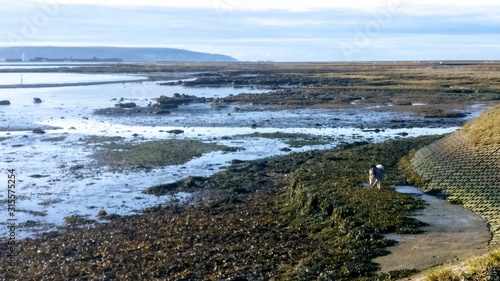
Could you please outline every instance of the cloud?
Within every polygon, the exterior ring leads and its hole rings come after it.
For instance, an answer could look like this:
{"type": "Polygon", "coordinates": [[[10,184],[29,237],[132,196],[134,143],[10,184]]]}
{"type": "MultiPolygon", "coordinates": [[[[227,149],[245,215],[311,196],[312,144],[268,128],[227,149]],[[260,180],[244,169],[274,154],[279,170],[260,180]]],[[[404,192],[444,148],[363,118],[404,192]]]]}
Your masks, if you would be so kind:
{"type": "Polygon", "coordinates": [[[327,22],[316,20],[299,20],[293,19],[273,18],[248,18],[245,20],[251,24],[254,24],[262,26],[288,27],[292,27],[310,25],[308,26],[314,25],[318,26],[327,24],[327,22]]]}
{"type": "MultiPolygon", "coordinates": [[[[16,35],[17,43],[23,45],[89,45],[174,47],[214,53],[223,53],[244,60],[272,59],[277,61],[300,60],[345,60],[341,46],[355,46],[354,60],[371,60],[380,59],[389,60],[437,57],[441,54],[443,60],[451,54],[449,50],[462,50],[463,54],[475,58],[482,56],[486,59],[500,58],[498,53],[499,41],[492,38],[500,38],[500,16],[496,15],[499,5],[491,9],[492,1],[476,0],[477,6],[468,1],[441,1],[436,6],[435,1],[423,0],[417,3],[402,0],[398,2],[377,0],[367,3],[355,0],[347,1],[321,1],[317,0],[283,3],[276,1],[246,0],[160,1],[155,0],[127,1],[105,0],[29,0],[9,1],[0,11],[0,45],[8,45],[12,34],[16,35]],[[34,15],[45,13],[43,5],[62,3],[43,25],[34,23],[34,15]],[[28,31],[34,31],[27,36],[21,36],[28,31]],[[470,40],[482,40],[473,45],[470,40]],[[26,25],[34,25],[35,29],[30,28],[26,25]],[[366,9],[373,6],[379,9],[366,9]],[[478,50],[477,54],[470,50],[478,50]]],[[[453,53],[454,58],[460,54],[453,53]]]]}
{"type": "Polygon", "coordinates": [[[402,5],[411,5],[414,9],[422,11],[434,11],[428,7],[437,6],[447,7],[447,11],[451,11],[465,7],[470,8],[498,6],[495,0],[477,0],[473,1],[467,0],[441,0],[438,2],[431,0],[421,0],[417,2],[409,0],[374,0],[370,1],[360,0],[341,1],[319,0],[297,1],[285,1],[253,0],[198,0],[176,1],[152,0],[131,1],[117,0],[30,0],[41,2],[57,2],[63,4],[86,4],[91,5],[124,6],[151,6],[162,7],[185,8],[219,9],[230,10],[272,10],[303,11],[329,9],[347,9],[369,11],[402,5]]]}

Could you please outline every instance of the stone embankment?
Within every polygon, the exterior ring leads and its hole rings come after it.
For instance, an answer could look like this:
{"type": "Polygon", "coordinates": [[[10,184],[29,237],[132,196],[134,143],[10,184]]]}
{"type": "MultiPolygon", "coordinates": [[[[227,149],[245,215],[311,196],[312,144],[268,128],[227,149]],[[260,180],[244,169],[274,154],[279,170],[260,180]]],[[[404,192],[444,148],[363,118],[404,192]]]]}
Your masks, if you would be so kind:
{"type": "Polygon", "coordinates": [[[497,121],[500,117],[500,107],[497,107],[486,112],[480,117],[472,121],[462,129],[417,151],[411,159],[411,168],[416,180],[425,191],[444,195],[449,202],[459,204],[483,217],[489,224],[493,236],[489,246],[500,246],[500,125],[497,121]]]}

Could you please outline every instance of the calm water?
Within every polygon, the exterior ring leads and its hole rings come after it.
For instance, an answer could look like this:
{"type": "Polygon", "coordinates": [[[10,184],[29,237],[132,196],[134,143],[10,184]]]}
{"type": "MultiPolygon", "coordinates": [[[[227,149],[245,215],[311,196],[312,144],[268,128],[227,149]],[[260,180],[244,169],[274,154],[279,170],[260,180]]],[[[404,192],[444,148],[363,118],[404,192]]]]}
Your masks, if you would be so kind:
{"type": "Polygon", "coordinates": [[[101,74],[103,75],[89,74],[56,73],[39,73],[27,72],[25,73],[0,73],[0,85],[15,85],[22,84],[26,85],[41,84],[58,84],[79,83],[96,82],[115,81],[142,80],[146,79],[145,77],[135,76],[115,75],[101,74]]]}

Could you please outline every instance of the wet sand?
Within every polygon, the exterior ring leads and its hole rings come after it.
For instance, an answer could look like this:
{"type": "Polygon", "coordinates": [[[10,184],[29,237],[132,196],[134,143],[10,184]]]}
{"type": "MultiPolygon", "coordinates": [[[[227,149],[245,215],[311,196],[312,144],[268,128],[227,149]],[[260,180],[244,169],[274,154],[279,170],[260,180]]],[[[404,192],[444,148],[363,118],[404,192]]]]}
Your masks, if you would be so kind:
{"type": "Polygon", "coordinates": [[[424,233],[411,235],[388,234],[384,235],[386,238],[396,240],[398,244],[387,249],[392,253],[377,258],[373,260],[380,265],[382,273],[396,270],[411,269],[424,270],[437,265],[454,263],[466,260],[471,257],[477,256],[487,252],[487,246],[491,236],[486,221],[476,214],[457,205],[453,205],[444,200],[425,194],[417,188],[406,186],[399,186],[395,189],[400,192],[414,195],[423,199],[428,204],[425,208],[416,212],[414,217],[429,225],[421,228],[424,233]]]}

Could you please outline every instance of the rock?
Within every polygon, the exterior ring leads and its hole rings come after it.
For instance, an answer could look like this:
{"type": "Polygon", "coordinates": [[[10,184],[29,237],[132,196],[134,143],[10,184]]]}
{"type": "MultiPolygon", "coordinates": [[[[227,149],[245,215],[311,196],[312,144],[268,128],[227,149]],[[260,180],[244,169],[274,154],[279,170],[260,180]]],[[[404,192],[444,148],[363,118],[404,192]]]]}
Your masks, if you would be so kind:
{"type": "Polygon", "coordinates": [[[165,104],[154,104],[150,106],[151,108],[158,109],[174,109],[178,108],[178,105],[176,104],[169,104],[163,103],[165,104]]]}
{"type": "Polygon", "coordinates": [[[156,108],[160,108],[164,109],[175,108],[179,106],[179,105],[192,103],[197,102],[206,102],[207,100],[206,98],[202,97],[197,97],[193,95],[188,95],[176,93],[174,93],[173,97],[160,96],[160,97],[156,99],[156,104],[152,104],[151,107],[156,108]]]}
{"type": "Polygon", "coordinates": [[[36,134],[45,134],[46,132],[40,128],[35,128],[32,132],[36,134]]]}
{"type": "Polygon", "coordinates": [[[150,113],[155,114],[162,115],[171,114],[171,112],[167,110],[161,109],[159,110],[153,111],[150,113]]]}
{"type": "Polygon", "coordinates": [[[167,133],[174,134],[180,134],[184,133],[184,131],[179,129],[173,129],[175,130],[170,130],[166,131],[167,133]]]}
{"type": "Polygon", "coordinates": [[[115,104],[115,107],[120,108],[134,108],[138,106],[134,103],[132,102],[128,102],[130,103],[121,103],[115,104]]]}
{"type": "Polygon", "coordinates": [[[37,104],[42,103],[42,100],[39,98],[33,98],[33,102],[37,104]]]}
{"type": "Polygon", "coordinates": [[[32,178],[38,178],[36,179],[41,178],[49,177],[49,175],[45,175],[36,174],[28,176],[32,178]]]}
{"type": "Polygon", "coordinates": [[[0,103],[0,105],[10,105],[11,104],[10,101],[6,100],[1,100],[0,103]]]}
{"type": "Polygon", "coordinates": [[[75,172],[75,171],[80,170],[84,168],[84,165],[78,164],[69,168],[71,172],[72,171],[75,172]]]}

